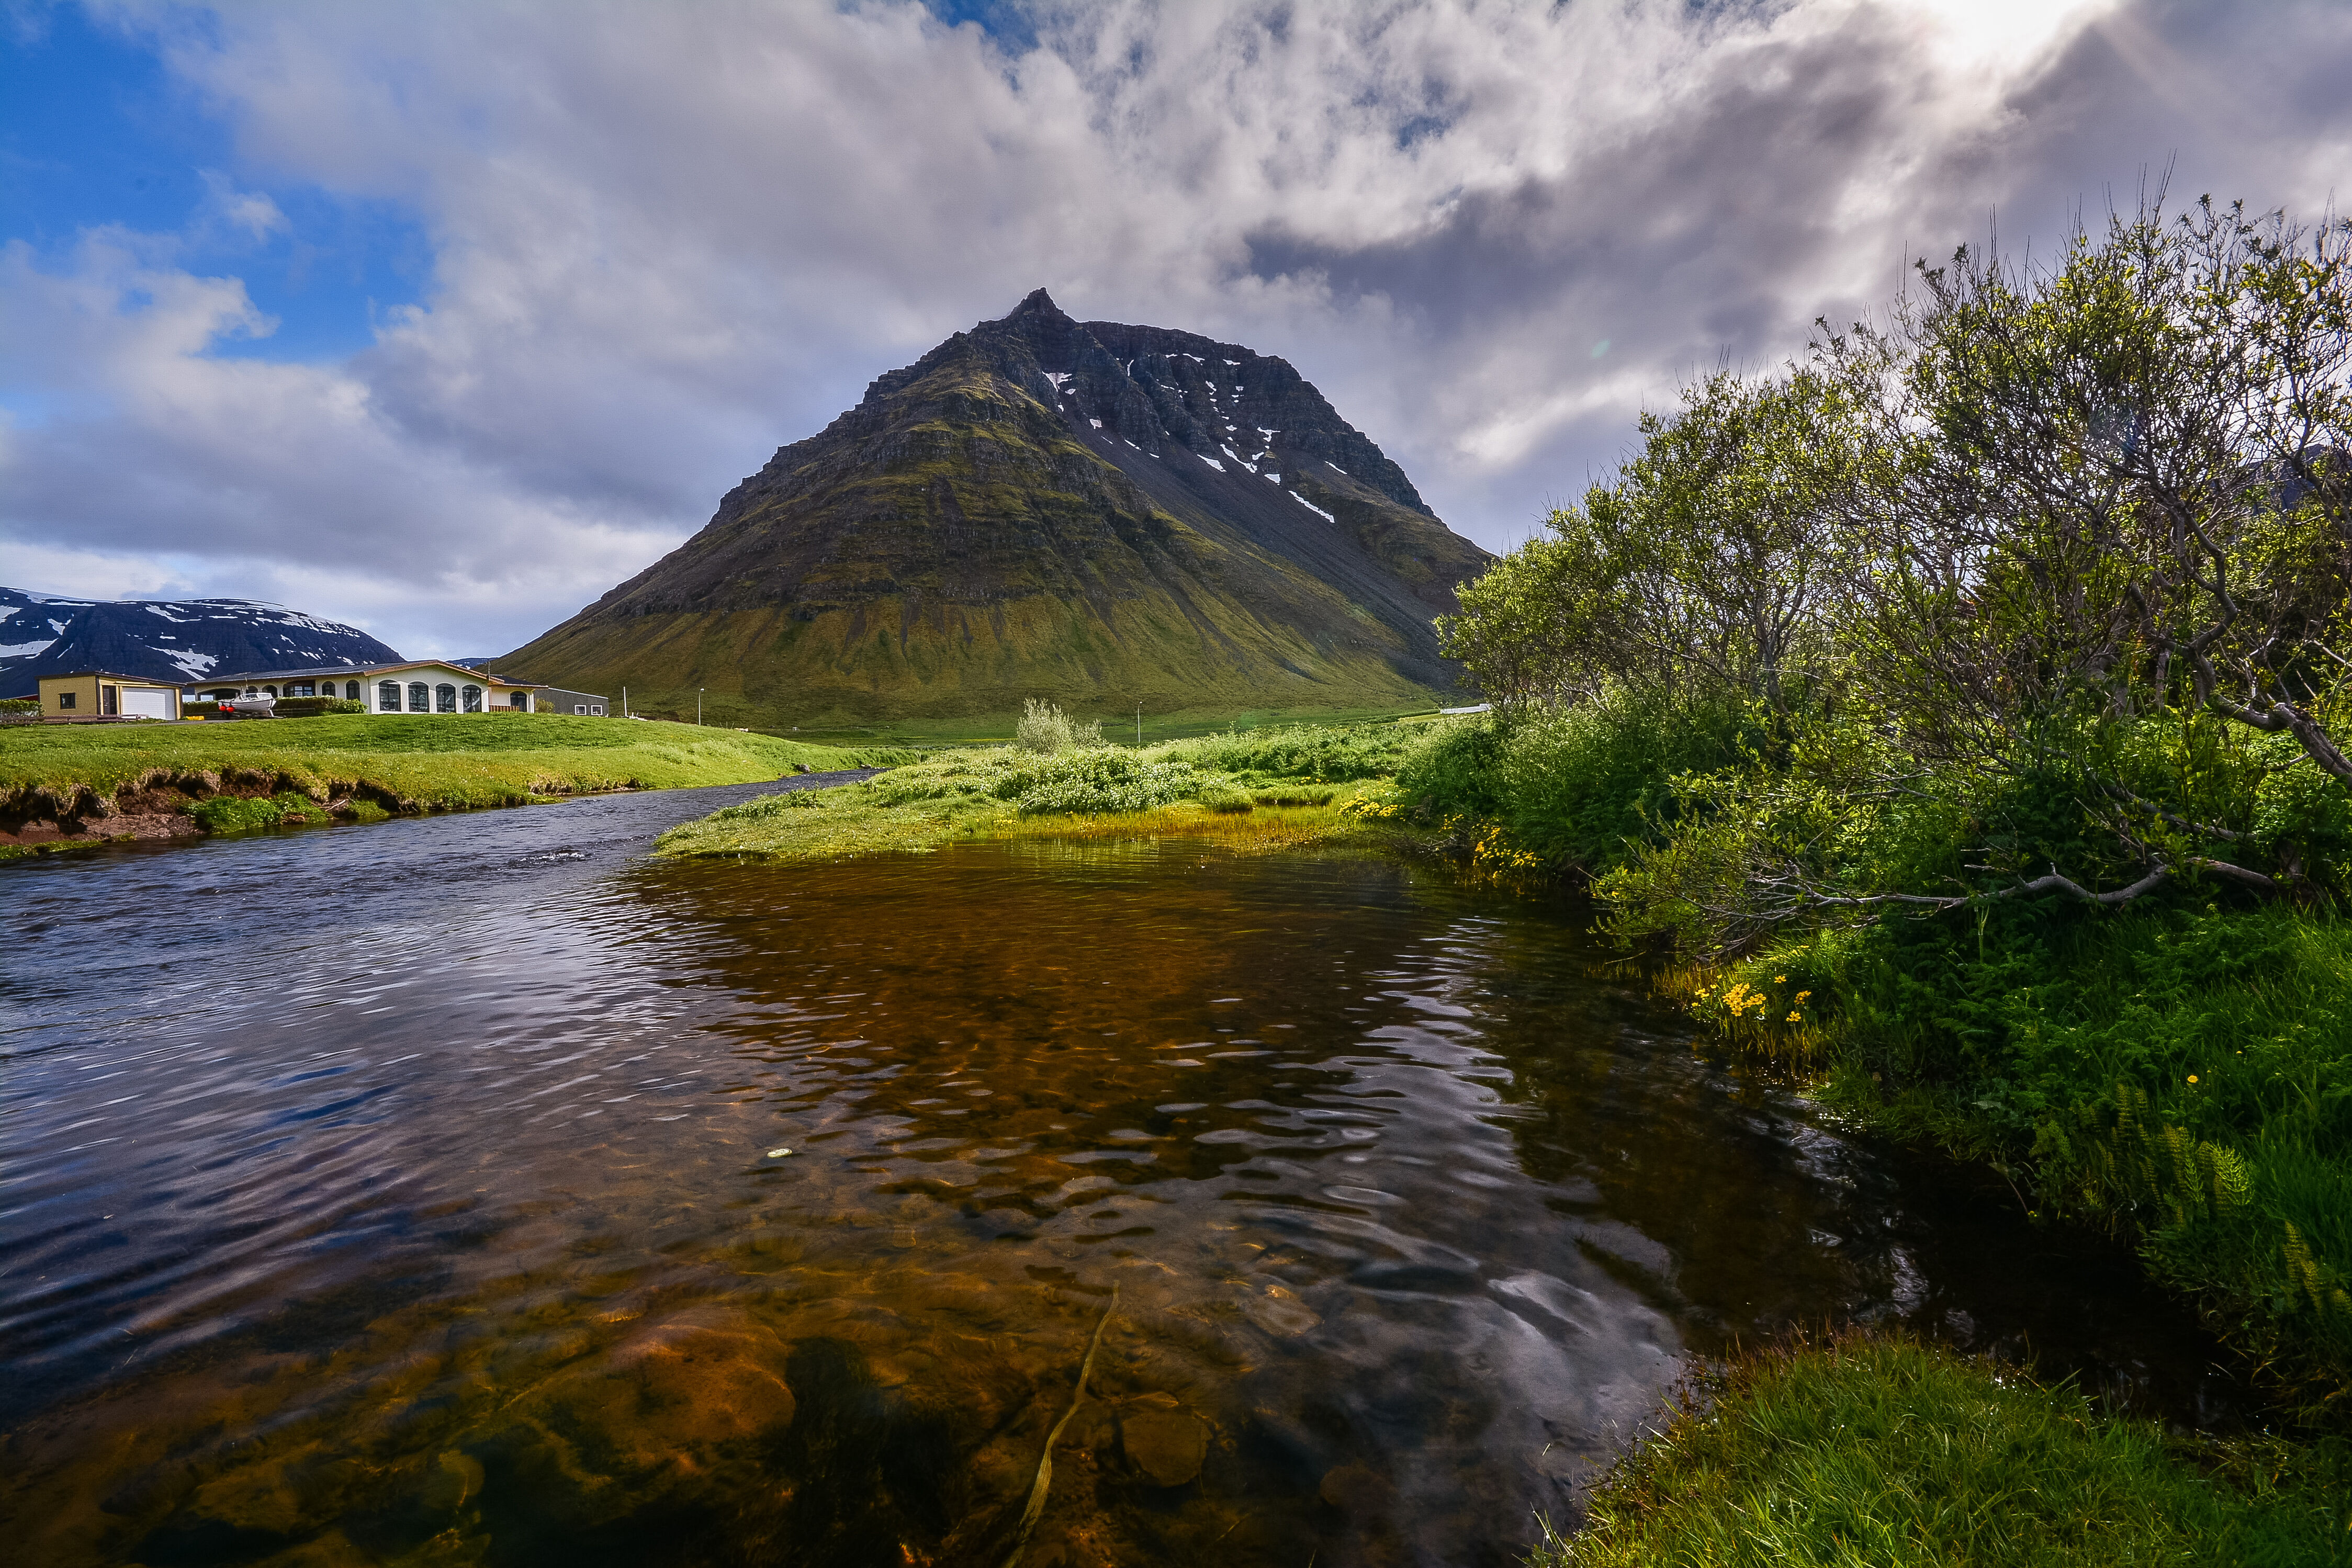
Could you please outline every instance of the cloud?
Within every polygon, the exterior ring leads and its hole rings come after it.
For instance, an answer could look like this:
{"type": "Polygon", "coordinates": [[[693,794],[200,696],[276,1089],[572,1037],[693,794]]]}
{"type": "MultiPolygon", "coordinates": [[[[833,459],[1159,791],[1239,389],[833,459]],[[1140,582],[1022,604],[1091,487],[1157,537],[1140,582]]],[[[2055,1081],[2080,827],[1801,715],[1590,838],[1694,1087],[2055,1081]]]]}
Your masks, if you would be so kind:
{"type": "Polygon", "coordinates": [[[310,188],[413,211],[432,243],[432,286],[416,304],[383,314],[370,349],[335,363],[264,363],[238,350],[271,328],[236,280],[179,271],[170,238],[95,230],[66,258],[0,254],[16,419],[5,445],[5,537],[91,560],[89,578],[27,586],[100,590],[150,556],[212,591],[260,591],[364,624],[410,652],[478,653],[518,644],[693,531],[735,479],[856,401],[866,381],[1044,284],[1075,314],[1201,329],[1288,357],[1405,465],[1442,516],[1490,545],[1504,546],[1620,453],[1636,411],[1715,363],[1769,364],[1800,350],[1812,317],[1863,311],[1899,287],[1907,260],[1985,234],[2053,246],[2074,213],[2169,166],[2176,193],[2207,189],[2315,213],[2352,150],[2352,14],[2319,0],[2246,10],[2221,4],[1812,0],[1695,7],[1677,3],[1295,5],[1232,0],[1026,6],[1035,47],[1007,46],[912,5],[564,5],[111,10],[235,129],[239,159],[194,219],[266,238],[288,225],[272,191],[310,188]]]}

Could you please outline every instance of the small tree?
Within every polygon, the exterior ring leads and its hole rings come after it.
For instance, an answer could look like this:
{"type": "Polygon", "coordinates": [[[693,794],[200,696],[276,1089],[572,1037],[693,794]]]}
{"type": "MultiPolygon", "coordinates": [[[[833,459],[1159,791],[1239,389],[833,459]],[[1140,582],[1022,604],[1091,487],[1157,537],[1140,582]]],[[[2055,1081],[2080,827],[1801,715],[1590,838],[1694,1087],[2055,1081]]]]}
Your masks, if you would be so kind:
{"type": "Polygon", "coordinates": [[[1015,745],[1022,749],[1044,755],[1054,755],[1102,745],[1099,722],[1082,724],[1064,713],[1053,701],[1032,698],[1024,700],[1024,711],[1016,725],[1015,745]]]}
{"type": "Polygon", "coordinates": [[[1821,615],[1845,554],[1838,529],[1846,514],[1834,504],[1862,457],[1843,392],[1835,382],[1802,371],[1785,377],[1746,380],[1723,371],[1685,391],[1679,412],[1643,416],[1643,446],[1612,484],[1591,487],[1580,509],[1556,509],[1546,521],[1553,538],[1532,540],[1461,591],[1462,613],[1441,622],[1446,653],[1463,661],[1489,698],[1504,704],[1590,698],[1607,682],[1662,698],[1727,697],[1786,712],[1791,679],[1819,673],[1829,656],[1821,615]]]}

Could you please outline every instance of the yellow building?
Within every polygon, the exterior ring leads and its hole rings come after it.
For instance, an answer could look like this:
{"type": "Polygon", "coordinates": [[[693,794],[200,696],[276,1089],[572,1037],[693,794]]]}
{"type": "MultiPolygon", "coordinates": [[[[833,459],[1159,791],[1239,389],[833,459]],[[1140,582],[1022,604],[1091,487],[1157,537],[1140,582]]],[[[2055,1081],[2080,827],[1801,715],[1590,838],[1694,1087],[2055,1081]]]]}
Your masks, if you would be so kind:
{"type": "Polygon", "coordinates": [[[37,683],[43,719],[78,721],[142,717],[168,720],[179,719],[179,690],[173,685],[102,671],[85,671],[41,678],[37,683]]]}

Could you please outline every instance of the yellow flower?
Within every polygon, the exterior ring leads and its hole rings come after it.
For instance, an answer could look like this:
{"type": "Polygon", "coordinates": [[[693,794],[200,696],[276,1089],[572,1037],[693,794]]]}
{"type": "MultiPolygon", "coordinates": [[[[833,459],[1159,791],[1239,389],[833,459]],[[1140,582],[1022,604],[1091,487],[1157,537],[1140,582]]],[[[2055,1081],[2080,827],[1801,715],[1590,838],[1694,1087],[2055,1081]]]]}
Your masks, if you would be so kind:
{"type": "Polygon", "coordinates": [[[1786,1022],[1793,1024],[1801,1021],[1801,1015],[1798,1011],[1792,1011],[1787,1016],[1786,1022]]]}
{"type": "Polygon", "coordinates": [[[1786,983],[1787,977],[1785,975],[1775,976],[1774,982],[1775,984],[1786,983]]]}
{"type": "Polygon", "coordinates": [[[2199,1077],[2195,1074],[2191,1074],[2188,1076],[2187,1082],[2190,1084],[2195,1084],[2199,1082],[2199,1077]]]}

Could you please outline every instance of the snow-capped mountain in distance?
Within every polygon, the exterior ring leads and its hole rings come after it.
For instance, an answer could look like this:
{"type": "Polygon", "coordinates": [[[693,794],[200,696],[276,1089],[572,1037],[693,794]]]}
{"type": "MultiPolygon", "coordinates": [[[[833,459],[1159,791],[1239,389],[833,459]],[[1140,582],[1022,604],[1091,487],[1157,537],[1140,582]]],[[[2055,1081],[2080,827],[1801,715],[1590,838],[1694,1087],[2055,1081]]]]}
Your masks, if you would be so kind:
{"type": "Polygon", "coordinates": [[[95,602],[0,587],[0,675],[5,675],[12,694],[16,670],[51,647],[63,635],[74,617],[95,602]]]}
{"type": "Polygon", "coordinates": [[[180,685],[241,672],[399,662],[399,653],[358,629],[268,602],[236,599],[104,601],[79,601],[0,587],[0,696],[33,696],[42,676],[92,669],[180,685]]]}

